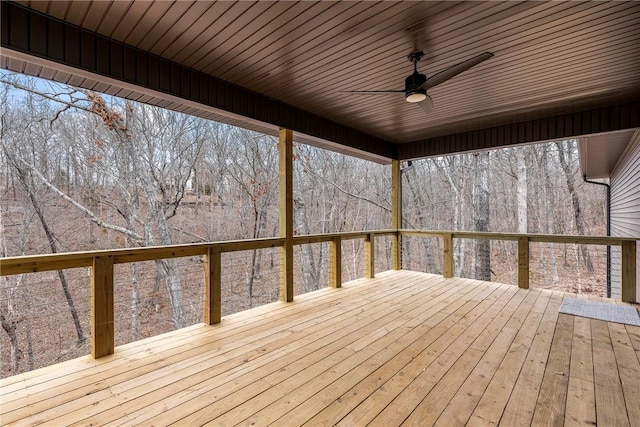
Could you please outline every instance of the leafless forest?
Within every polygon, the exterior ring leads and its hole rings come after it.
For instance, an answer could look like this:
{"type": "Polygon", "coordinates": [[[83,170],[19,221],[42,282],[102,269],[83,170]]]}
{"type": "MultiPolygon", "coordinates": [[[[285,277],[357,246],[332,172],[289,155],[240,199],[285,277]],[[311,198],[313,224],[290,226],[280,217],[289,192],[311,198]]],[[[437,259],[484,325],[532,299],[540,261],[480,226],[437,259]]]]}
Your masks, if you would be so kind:
{"type": "MultiPolygon", "coordinates": [[[[180,113],[4,72],[0,77],[0,256],[10,256],[277,236],[278,230],[278,152],[275,138],[180,113]]],[[[403,228],[605,235],[606,195],[604,187],[583,182],[579,171],[576,141],[559,142],[415,161],[403,165],[403,228]]],[[[85,268],[0,277],[0,353],[3,377],[89,353],[89,273],[85,268]]],[[[297,143],[295,150],[294,203],[296,235],[390,228],[391,168],[297,143]]],[[[116,346],[202,321],[202,258],[184,258],[116,266],[116,346]]],[[[532,244],[531,280],[533,286],[603,294],[606,290],[606,260],[604,248],[532,244]]],[[[223,315],[278,300],[278,250],[267,250],[223,254],[223,315]]],[[[455,240],[455,276],[516,283],[517,245],[512,242],[455,240]]],[[[295,293],[305,293],[328,285],[328,247],[324,244],[296,246],[295,293]]],[[[436,239],[410,237],[403,240],[403,267],[433,273],[441,273],[441,243],[436,239]]],[[[362,277],[362,241],[343,242],[343,281],[362,277]]],[[[377,242],[377,269],[389,269],[389,241],[377,242]]]]}

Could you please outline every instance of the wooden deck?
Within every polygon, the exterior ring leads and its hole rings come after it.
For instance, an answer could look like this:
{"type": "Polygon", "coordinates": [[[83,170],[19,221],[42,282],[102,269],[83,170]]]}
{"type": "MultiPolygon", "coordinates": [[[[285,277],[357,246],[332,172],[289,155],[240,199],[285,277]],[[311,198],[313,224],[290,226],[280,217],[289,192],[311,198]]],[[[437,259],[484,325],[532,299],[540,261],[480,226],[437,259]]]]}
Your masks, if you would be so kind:
{"type": "Polygon", "coordinates": [[[294,303],[275,303],[224,318],[220,326],[199,325],[119,347],[115,355],[96,360],[85,357],[0,381],[1,424],[27,425],[253,425],[335,425],[351,426],[440,425],[588,425],[613,426],[640,425],[640,328],[557,313],[563,297],[576,297],[546,290],[522,290],[513,286],[404,271],[380,273],[377,278],[350,282],[341,289],[326,289],[297,297],[294,303]]]}

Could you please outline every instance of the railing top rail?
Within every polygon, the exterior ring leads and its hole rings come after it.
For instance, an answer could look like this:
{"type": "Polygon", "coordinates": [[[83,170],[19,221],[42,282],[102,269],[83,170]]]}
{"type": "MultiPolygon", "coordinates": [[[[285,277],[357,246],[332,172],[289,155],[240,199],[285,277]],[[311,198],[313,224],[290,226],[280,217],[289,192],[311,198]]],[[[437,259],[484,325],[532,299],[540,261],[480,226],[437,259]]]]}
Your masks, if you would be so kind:
{"type": "MultiPolygon", "coordinates": [[[[74,268],[90,267],[95,257],[113,257],[114,264],[155,260],[160,259],[203,255],[210,249],[225,252],[259,249],[284,246],[284,238],[262,238],[239,240],[197,243],[135,248],[125,248],[104,250],[21,256],[0,258],[0,276],[74,268]]],[[[631,238],[615,237],[504,233],[465,231],[400,229],[400,234],[407,236],[440,237],[450,235],[455,238],[463,238],[517,241],[520,237],[525,237],[531,242],[566,243],[604,245],[621,245],[625,242],[640,240],[640,238],[631,238]]],[[[294,245],[328,242],[338,237],[343,240],[364,238],[369,235],[381,236],[394,234],[398,231],[392,229],[374,230],[294,236],[294,245]]]]}
{"type": "Polygon", "coordinates": [[[39,272],[63,269],[87,267],[91,266],[95,257],[113,257],[115,264],[133,262],[148,261],[167,258],[173,258],[204,255],[210,248],[224,252],[229,252],[283,246],[284,238],[262,238],[254,239],[185,244],[132,248],[123,248],[103,250],[71,252],[51,254],[32,255],[0,258],[0,276],[34,272],[39,272]]]}
{"type": "Polygon", "coordinates": [[[566,243],[588,244],[599,245],[610,245],[619,246],[624,242],[640,240],[640,237],[635,238],[629,237],[594,236],[572,235],[531,234],[490,232],[464,231],[438,230],[424,230],[403,229],[399,230],[402,235],[413,236],[439,237],[450,234],[455,238],[483,239],[496,240],[511,240],[516,241],[525,236],[531,242],[566,243]]]}
{"type": "MultiPolygon", "coordinates": [[[[204,255],[210,249],[226,252],[260,249],[283,246],[285,238],[262,238],[260,239],[251,239],[183,244],[134,248],[123,248],[103,250],[70,252],[51,254],[31,255],[0,258],[0,276],[75,268],[90,267],[95,257],[113,257],[115,264],[156,260],[161,259],[204,255]]],[[[294,245],[332,241],[336,236],[344,240],[363,238],[370,234],[381,235],[387,235],[396,234],[394,229],[333,233],[299,236],[294,237],[294,245]]]]}

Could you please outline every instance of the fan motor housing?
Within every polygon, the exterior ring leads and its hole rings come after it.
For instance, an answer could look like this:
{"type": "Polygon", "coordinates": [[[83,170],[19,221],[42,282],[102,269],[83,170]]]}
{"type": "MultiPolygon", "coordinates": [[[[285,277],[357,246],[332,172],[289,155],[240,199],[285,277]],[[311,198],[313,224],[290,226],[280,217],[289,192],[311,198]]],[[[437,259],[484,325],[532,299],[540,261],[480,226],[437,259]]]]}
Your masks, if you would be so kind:
{"type": "Polygon", "coordinates": [[[405,91],[408,92],[417,90],[425,83],[427,79],[425,75],[414,72],[413,74],[406,78],[405,83],[405,91]]]}

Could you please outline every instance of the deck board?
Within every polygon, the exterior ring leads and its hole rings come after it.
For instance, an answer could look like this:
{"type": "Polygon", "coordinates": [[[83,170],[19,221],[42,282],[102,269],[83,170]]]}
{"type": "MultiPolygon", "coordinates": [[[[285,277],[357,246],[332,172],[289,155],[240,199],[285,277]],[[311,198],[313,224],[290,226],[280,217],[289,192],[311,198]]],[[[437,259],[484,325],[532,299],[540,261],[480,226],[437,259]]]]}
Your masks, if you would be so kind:
{"type": "Polygon", "coordinates": [[[0,380],[0,423],[11,425],[308,425],[436,426],[469,425],[640,425],[640,328],[557,313],[563,298],[574,296],[546,290],[525,290],[508,285],[404,271],[379,273],[376,278],[345,283],[341,289],[325,289],[296,297],[294,303],[274,303],[223,318],[222,324],[211,326],[197,325],[118,347],[115,354],[96,361],[86,357],[0,380]]]}

